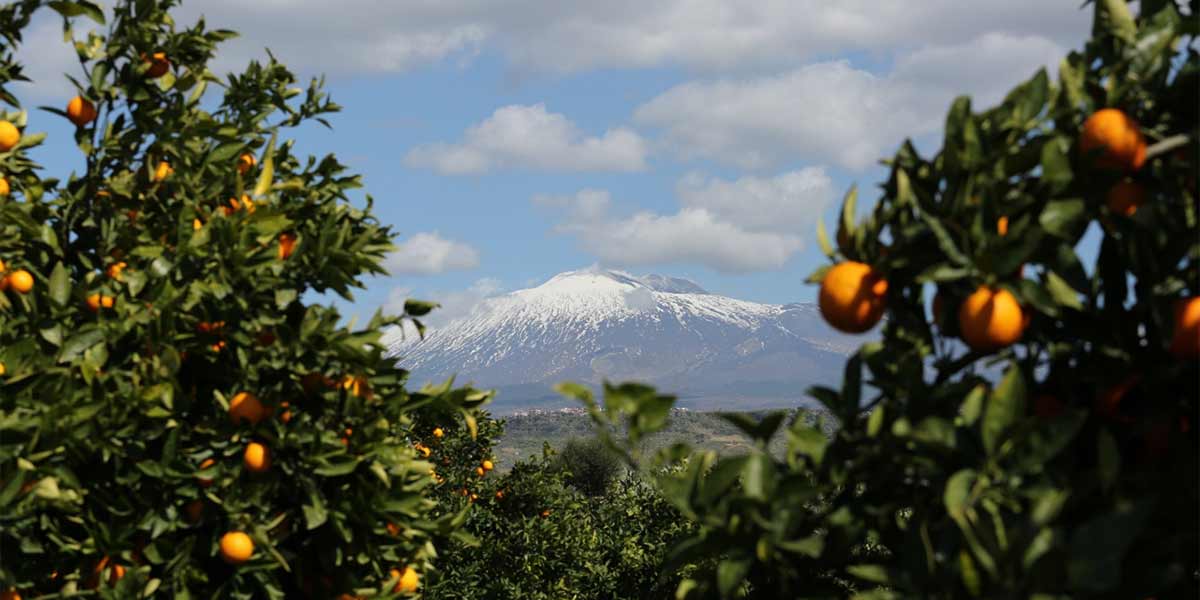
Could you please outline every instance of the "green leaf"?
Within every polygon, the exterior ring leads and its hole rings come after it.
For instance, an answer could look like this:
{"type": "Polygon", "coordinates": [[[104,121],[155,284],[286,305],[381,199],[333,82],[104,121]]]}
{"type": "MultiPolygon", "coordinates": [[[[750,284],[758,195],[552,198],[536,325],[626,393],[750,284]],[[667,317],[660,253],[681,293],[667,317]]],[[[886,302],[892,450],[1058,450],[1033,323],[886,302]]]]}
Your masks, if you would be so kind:
{"type": "Polygon", "coordinates": [[[851,185],[843,200],[841,213],[837,235],[838,248],[845,254],[853,250],[849,247],[855,231],[855,221],[856,211],[857,189],[856,185],[851,185]]]}
{"type": "Polygon", "coordinates": [[[834,250],[828,238],[828,235],[824,224],[823,219],[817,219],[817,237],[820,249],[826,257],[833,257],[834,253],[834,250]]]}
{"type": "Polygon", "coordinates": [[[1040,179],[1046,185],[1050,194],[1057,194],[1064,190],[1072,183],[1074,176],[1071,166],[1070,157],[1071,142],[1067,137],[1059,135],[1049,140],[1042,147],[1041,163],[1042,173],[1040,179]]]}
{"type": "Polygon", "coordinates": [[[1137,34],[1137,26],[1127,4],[1127,0],[1096,0],[1092,33],[1094,37],[1101,38],[1109,35],[1128,44],[1134,44],[1137,34]]]}
{"type": "Polygon", "coordinates": [[[789,445],[797,454],[809,457],[815,465],[819,465],[822,461],[829,440],[822,431],[808,426],[798,427],[788,431],[789,445]]]}
{"type": "Polygon", "coordinates": [[[1067,240],[1076,240],[1082,232],[1083,228],[1086,224],[1086,213],[1084,201],[1078,197],[1049,201],[1039,216],[1039,223],[1048,233],[1067,240]]]}
{"type": "Polygon", "coordinates": [[[285,309],[294,301],[295,301],[298,295],[295,289],[284,288],[275,290],[275,299],[276,307],[281,310],[285,309]]]}
{"type": "Polygon", "coordinates": [[[309,502],[302,506],[307,529],[312,530],[318,528],[327,521],[328,513],[319,495],[316,491],[310,491],[309,498],[309,502]]]}
{"type": "Polygon", "coordinates": [[[69,299],[70,293],[70,282],[68,273],[62,262],[57,262],[52,271],[49,282],[49,291],[51,299],[59,306],[65,306],[69,299]]]}
{"type": "Polygon", "coordinates": [[[406,300],[404,306],[404,311],[406,315],[417,317],[426,315],[436,308],[440,308],[440,304],[433,302],[417,300],[406,300]]]}
{"type": "Polygon", "coordinates": [[[1120,451],[1114,438],[1107,430],[1100,430],[1097,435],[1098,452],[1098,461],[1097,465],[1100,483],[1103,489],[1110,490],[1115,484],[1120,472],[1121,462],[1120,451]]]}
{"type": "Polygon", "coordinates": [[[989,397],[981,427],[984,446],[990,455],[994,455],[1009,428],[1025,415],[1026,387],[1024,373],[1014,362],[989,397]]]}
{"type": "Polygon", "coordinates": [[[975,424],[983,413],[984,407],[984,403],[987,392],[986,386],[981,385],[977,385],[968,393],[960,407],[959,412],[964,424],[970,426],[975,424]]]}
{"type": "Polygon", "coordinates": [[[1053,299],[1061,306],[1077,310],[1083,310],[1083,305],[1079,298],[1080,294],[1075,290],[1061,277],[1053,271],[1049,270],[1046,273],[1045,288],[1053,299]]]}
{"type": "Polygon", "coordinates": [[[254,188],[253,193],[256,198],[265,194],[272,186],[274,175],[274,150],[276,142],[276,135],[274,132],[267,146],[262,162],[259,178],[254,188]]]}
{"type": "Polygon", "coordinates": [[[718,589],[722,598],[728,598],[733,596],[734,592],[741,585],[749,571],[752,564],[751,560],[747,558],[727,558],[718,563],[716,575],[718,589]]]}
{"type": "Polygon", "coordinates": [[[100,25],[104,25],[106,23],[102,8],[87,0],[75,0],[71,1],[61,0],[55,0],[48,3],[49,6],[65,18],[67,18],[83,15],[100,25]]]}
{"type": "Polygon", "coordinates": [[[102,342],[106,338],[104,330],[96,328],[92,328],[77,333],[66,340],[61,349],[59,357],[59,363],[66,363],[76,358],[86,350],[102,342]]]}
{"type": "Polygon", "coordinates": [[[1071,587],[1079,591],[1104,592],[1120,585],[1123,560],[1130,544],[1142,529],[1143,525],[1152,512],[1154,501],[1150,498],[1143,498],[1133,503],[1121,503],[1111,513],[1103,514],[1088,521],[1076,529],[1070,540],[1067,562],[1067,577],[1071,587]]]}
{"type": "Polygon", "coordinates": [[[774,488],[775,473],[773,463],[768,455],[761,453],[748,456],[743,468],[742,473],[743,487],[746,497],[758,500],[767,500],[774,488]]]}

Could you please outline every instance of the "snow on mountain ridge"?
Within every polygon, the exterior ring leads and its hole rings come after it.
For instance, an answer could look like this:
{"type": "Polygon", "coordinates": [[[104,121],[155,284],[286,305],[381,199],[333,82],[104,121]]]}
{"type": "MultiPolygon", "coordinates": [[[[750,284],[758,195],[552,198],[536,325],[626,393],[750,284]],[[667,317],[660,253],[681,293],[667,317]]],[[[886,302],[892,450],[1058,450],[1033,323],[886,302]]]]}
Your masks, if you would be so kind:
{"type": "Polygon", "coordinates": [[[688,280],[655,275],[638,277],[624,272],[593,269],[560,273],[538,286],[483,300],[470,314],[429,332],[423,341],[411,336],[388,347],[401,366],[413,372],[415,383],[441,380],[453,374],[484,387],[524,386],[522,394],[536,389],[545,397],[552,383],[569,379],[594,384],[603,379],[618,380],[633,379],[698,390],[733,386],[740,379],[799,395],[805,382],[824,375],[832,364],[842,361],[850,343],[823,324],[814,306],[799,304],[778,305],[750,302],[712,294],[688,280]],[[799,383],[785,385],[799,374],[799,383]]]}

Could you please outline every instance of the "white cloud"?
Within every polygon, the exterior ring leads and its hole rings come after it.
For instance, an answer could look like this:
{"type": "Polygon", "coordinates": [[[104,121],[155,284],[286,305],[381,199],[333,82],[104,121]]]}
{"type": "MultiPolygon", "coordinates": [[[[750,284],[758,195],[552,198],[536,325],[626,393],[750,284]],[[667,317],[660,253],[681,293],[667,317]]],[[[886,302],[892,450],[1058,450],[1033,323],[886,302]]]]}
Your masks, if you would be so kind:
{"type": "Polygon", "coordinates": [[[457,56],[469,58],[484,48],[495,48],[516,69],[564,73],[599,68],[678,66],[712,71],[776,67],[835,53],[885,50],[909,44],[916,38],[931,44],[958,44],[989,31],[1030,33],[1072,45],[1087,34],[1090,10],[1080,10],[1076,3],[1029,0],[922,0],[759,0],[751,3],[722,0],[609,0],[605,2],[563,2],[559,0],[392,0],[281,0],[247,3],[241,0],[210,0],[183,4],[178,21],[185,23],[204,13],[212,26],[243,30],[248,37],[232,42],[236,54],[260,56],[263,46],[271,47],[283,60],[295,66],[338,73],[397,71],[457,56]]]}
{"type": "Polygon", "coordinates": [[[832,203],[834,196],[833,183],[823,167],[810,167],[797,171],[788,172],[772,177],[745,176],[733,181],[691,173],[680,180],[675,191],[683,206],[707,210],[715,216],[747,230],[806,234],[811,231],[823,209],[832,203]]]}
{"type": "Polygon", "coordinates": [[[612,199],[605,190],[585,189],[572,196],[539,196],[534,198],[534,204],[567,212],[556,231],[576,236],[583,248],[608,266],[629,266],[676,264],[700,264],[724,272],[747,272],[779,269],[803,246],[803,237],[812,227],[821,210],[832,200],[832,183],[822,168],[812,168],[767,178],[744,177],[733,182],[691,173],[676,186],[681,208],[673,214],[661,214],[645,211],[626,216],[611,215],[612,199]]]}
{"type": "Polygon", "coordinates": [[[415,234],[397,245],[397,249],[389,255],[384,265],[387,270],[393,274],[426,275],[441,273],[452,270],[463,270],[475,268],[479,263],[479,253],[468,244],[443,238],[437,231],[430,233],[423,232],[415,234]]]}
{"type": "MultiPolygon", "coordinates": [[[[439,303],[441,305],[420,320],[431,329],[443,326],[453,321],[470,315],[483,300],[496,296],[504,292],[505,288],[499,280],[494,278],[480,278],[464,290],[443,291],[433,290],[416,294],[409,287],[397,287],[392,289],[384,308],[385,312],[392,314],[401,314],[406,300],[415,298],[439,303]]],[[[415,330],[405,331],[406,335],[415,334],[415,330]]]]}
{"type": "Polygon", "coordinates": [[[629,129],[621,128],[610,130],[600,137],[589,137],[562,114],[548,112],[543,103],[528,106],[512,105],[499,108],[487,119],[469,128],[461,142],[456,144],[438,143],[413,148],[404,159],[409,166],[433,169],[447,175],[477,174],[499,169],[525,169],[555,171],[637,171],[645,168],[646,147],[640,136],[629,129]]]}
{"type": "Polygon", "coordinates": [[[903,139],[938,130],[952,97],[965,92],[975,96],[980,107],[999,101],[1008,89],[1032,75],[1039,66],[1054,65],[1065,52],[1053,42],[1036,36],[986,34],[968,43],[952,46],[929,46],[900,57],[891,73],[882,77],[854,67],[844,60],[812,64],[778,75],[738,79],[727,78],[686,83],[670,89],[635,110],[634,122],[662,130],[666,143],[684,158],[710,158],[745,168],[763,168],[794,160],[831,162],[853,169],[862,169],[895,149],[903,139]]]}

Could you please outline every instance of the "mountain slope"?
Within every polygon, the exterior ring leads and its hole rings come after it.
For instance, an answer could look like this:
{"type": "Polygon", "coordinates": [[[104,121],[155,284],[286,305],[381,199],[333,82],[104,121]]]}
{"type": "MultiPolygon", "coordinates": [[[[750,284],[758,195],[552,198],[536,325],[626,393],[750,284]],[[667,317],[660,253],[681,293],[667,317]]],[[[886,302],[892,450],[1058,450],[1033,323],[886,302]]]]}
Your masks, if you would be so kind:
{"type": "Polygon", "coordinates": [[[771,305],[748,302],[709,293],[692,281],[656,275],[640,277],[611,270],[584,270],[561,273],[542,285],[485,300],[469,315],[430,332],[422,342],[413,338],[395,341],[389,348],[417,384],[457,375],[459,381],[500,390],[494,409],[501,413],[522,408],[567,405],[555,396],[549,386],[566,379],[596,385],[603,381],[644,380],[680,397],[682,407],[742,409],[797,405],[807,385],[838,381],[847,354],[863,340],[838,334],[823,323],[814,304],[771,305]]]}

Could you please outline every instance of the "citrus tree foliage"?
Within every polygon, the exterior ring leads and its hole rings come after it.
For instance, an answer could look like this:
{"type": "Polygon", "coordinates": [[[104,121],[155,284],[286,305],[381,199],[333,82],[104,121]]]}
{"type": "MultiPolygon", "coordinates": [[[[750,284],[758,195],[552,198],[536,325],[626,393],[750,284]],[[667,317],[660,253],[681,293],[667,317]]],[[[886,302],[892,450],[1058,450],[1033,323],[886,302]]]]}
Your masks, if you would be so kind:
{"type": "MultiPolygon", "coordinates": [[[[298,155],[285,131],[338,110],[315,80],[305,89],[272,57],[222,81],[207,68],[219,43],[235,34],[199,23],[179,27],[170,16],[171,0],[130,0],[103,12],[91,2],[25,0],[0,6],[0,148],[0,327],[0,588],[25,597],[80,593],[103,597],[270,598],[413,592],[434,553],[432,540],[449,535],[465,515],[437,507],[426,458],[416,446],[421,411],[434,411],[449,426],[466,428],[488,395],[468,389],[404,390],[405,373],[384,356],[379,333],[402,318],[377,315],[364,327],[342,327],[336,309],[304,301],[309,293],[334,292],[348,298],[364,275],[379,273],[393,233],[372,216],[370,196],[360,209],[346,195],[361,184],[336,158],[298,155]],[[25,80],[13,54],[33,13],[51,9],[59,13],[80,60],[71,81],[79,95],[30,113],[19,105],[11,83],[25,80]],[[57,119],[70,119],[82,170],[60,178],[48,178],[27,154],[44,139],[38,127],[57,119]]],[[[432,305],[410,301],[406,317],[422,316],[432,305]]]]}
{"type": "MultiPolygon", "coordinates": [[[[848,359],[842,388],[809,391],[839,419],[832,436],[785,418],[733,419],[761,448],[744,456],[695,456],[681,476],[657,478],[662,493],[700,526],[697,533],[673,549],[665,571],[706,558],[720,562],[679,585],[679,598],[1135,598],[1195,597],[1198,581],[1197,347],[1200,343],[1200,235],[1196,186],[1200,59],[1195,48],[1197,5],[1144,0],[1136,17],[1122,0],[1095,1],[1093,38],[1059,64],[1057,82],[1040,70],[995,107],[978,112],[966,97],[955,100],[946,117],[942,149],[927,157],[905,142],[893,158],[878,201],[865,220],[856,224],[855,192],[847,194],[834,249],[820,231],[821,244],[839,270],[822,267],[810,280],[821,283],[822,313],[841,330],[868,329],[883,317],[881,340],[866,343],[848,359]],[[773,435],[787,436],[787,456],[778,461],[762,450],[773,435]],[[1089,229],[1100,244],[1093,257],[1077,250],[1089,229]]],[[[640,385],[608,386],[601,405],[582,387],[561,388],[588,405],[602,435],[624,418],[633,439],[608,438],[636,466],[636,438],[663,427],[672,399],[640,385]]]]}
{"type": "Polygon", "coordinates": [[[473,507],[461,534],[451,543],[438,546],[437,570],[429,575],[424,597],[441,600],[459,599],[514,598],[561,600],[669,598],[680,577],[660,578],[660,567],[671,544],[693,528],[654,488],[639,478],[618,478],[598,495],[584,495],[569,482],[572,467],[546,445],[542,456],[519,462],[506,474],[485,477],[465,498],[473,507]]]}

